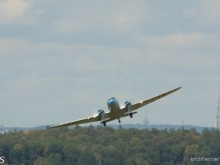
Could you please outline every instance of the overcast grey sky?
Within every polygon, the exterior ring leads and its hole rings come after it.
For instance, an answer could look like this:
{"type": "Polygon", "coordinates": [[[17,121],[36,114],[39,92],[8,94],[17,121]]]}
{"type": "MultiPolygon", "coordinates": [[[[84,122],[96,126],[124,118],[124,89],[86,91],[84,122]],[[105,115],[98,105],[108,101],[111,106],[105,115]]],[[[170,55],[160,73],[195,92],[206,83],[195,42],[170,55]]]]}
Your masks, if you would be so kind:
{"type": "MultiPolygon", "coordinates": [[[[183,119],[186,125],[214,126],[216,122],[217,104],[220,88],[220,0],[187,0],[183,1],[169,0],[139,0],[135,1],[131,0],[115,0],[107,1],[95,0],[91,1],[85,0],[80,1],[66,0],[0,0],[0,125],[9,126],[33,126],[62,123],[93,115],[101,108],[107,111],[107,99],[111,96],[116,97],[122,105],[127,99],[133,103],[159,94],[180,86],[184,87],[179,91],[147,106],[150,124],[182,124],[183,119]]],[[[122,123],[142,123],[146,113],[144,108],[140,109],[133,119],[127,118],[121,119],[122,123]]],[[[114,120],[113,124],[118,123],[114,120]]]]}

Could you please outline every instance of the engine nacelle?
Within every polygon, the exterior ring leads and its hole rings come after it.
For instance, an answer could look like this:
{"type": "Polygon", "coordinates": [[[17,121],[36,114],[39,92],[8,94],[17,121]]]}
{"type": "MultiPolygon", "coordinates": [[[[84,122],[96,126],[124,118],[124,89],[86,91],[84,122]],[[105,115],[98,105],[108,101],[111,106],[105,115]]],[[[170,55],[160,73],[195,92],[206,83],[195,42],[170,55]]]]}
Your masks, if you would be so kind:
{"type": "Polygon", "coordinates": [[[130,109],[132,105],[131,102],[127,101],[124,103],[125,108],[128,110],[130,109]]]}
{"type": "Polygon", "coordinates": [[[98,112],[98,116],[102,117],[100,118],[103,119],[105,115],[105,111],[101,109],[99,109],[98,112]]]}
{"type": "Polygon", "coordinates": [[[131,102],[127,101],[124,103],[124,105],[128,113],[131,118],[133,117],[132,109],[132,105],[131,102]]]}

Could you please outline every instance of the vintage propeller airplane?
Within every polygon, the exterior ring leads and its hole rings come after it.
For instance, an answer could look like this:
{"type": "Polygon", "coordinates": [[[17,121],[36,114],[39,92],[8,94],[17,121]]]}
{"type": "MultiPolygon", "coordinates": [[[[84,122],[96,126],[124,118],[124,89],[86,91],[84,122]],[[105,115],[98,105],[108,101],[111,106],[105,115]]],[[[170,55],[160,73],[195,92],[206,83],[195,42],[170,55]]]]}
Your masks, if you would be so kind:
{"type": "Polygon", "coordinates": [[[144,100],[134,104],[128,101],[126,101],[122,107],[119,106],[119,102],[113,97],[109,98],[107,103],[108,109],[109,111],[105,113],[105,111],[101,109],[100,109],[96,115],[82,119],[65,123],[56,125],[55,126],[51,126],[48,128],[55,128],[67,126],[82,124],[93,122],[101,121],[100,125],[101,124],[105,125],[106,127],[106,123],[116,119],[121,123],[120,118],[122,118],[128,116],[133,117],[133,115],[137,113],[135,110],[153,102],[174,92],[180,89],[182,87],[180,87],[164,93],[163,93],[157,96],[153,97],[149,99],[144,100]]]}

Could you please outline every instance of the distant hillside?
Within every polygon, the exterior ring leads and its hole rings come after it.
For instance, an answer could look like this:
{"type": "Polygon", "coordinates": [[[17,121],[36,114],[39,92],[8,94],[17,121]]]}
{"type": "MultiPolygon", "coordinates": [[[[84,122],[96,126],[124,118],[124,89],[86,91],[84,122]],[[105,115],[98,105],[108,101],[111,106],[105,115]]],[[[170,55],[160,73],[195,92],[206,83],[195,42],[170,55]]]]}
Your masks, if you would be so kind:
{"type": "MultiPolygon", "coordinates": [[[[150,129],[154,128],[158,130],[163,130],[167,129],[168,130],[173,129],[177,130],[182,128],[182,125],[171,125],[167,124],[163,125],[151,125],[135,124],[123,124],[119,125],[109,124],[108,127],[111,127],[115,129],[119,128],[121,125],[121,127],[126,129],[131,128],[143,129],[147,129],[152,130],[150,129]]],[[[22,131],[26,132],[32,130],[37,130],[46,129],[47,126],[45,125],[41,126],[33,127],[8,127],[4,129],[6,129],[13,132],[16,131],[22,131]]],[[[208,128],[210,130],[213,128],[209,127],[205,127],[189,125],[184,125],[184,129],[188,130],[193,129],[195,129],[197,132],[201,133],[201,132],[204,128],[208,128]]],[[[69,127],[72,128],[74,128],[74,126],[69,127]]],[[[87,126],[82,126],[85,127],[89,127],[87,126]]]]}
{"type": "MultiPolygon", "coordinates": [[[[182,128],[182,125],[171,125],[167,124],[163,125],[151,125],[135,124],[124,124],[120,126],[122,127],[123,128],[130,128],[145,129],[150,129],[154,128],[159,130],[163,130],[168,129],[166,130],[173,129],[177,130],[182,128]]],[[[205,128],[207,128],[211,130],[211,127],[204,127],[189,125],[184,125],[184,129],[188,130],[193,129],[194,129],[198,132],[201,133],[201,131],[205,128]]],[[[120,125],[107,125],[114,128],[118,128],[119,126],[120,125]]]]}

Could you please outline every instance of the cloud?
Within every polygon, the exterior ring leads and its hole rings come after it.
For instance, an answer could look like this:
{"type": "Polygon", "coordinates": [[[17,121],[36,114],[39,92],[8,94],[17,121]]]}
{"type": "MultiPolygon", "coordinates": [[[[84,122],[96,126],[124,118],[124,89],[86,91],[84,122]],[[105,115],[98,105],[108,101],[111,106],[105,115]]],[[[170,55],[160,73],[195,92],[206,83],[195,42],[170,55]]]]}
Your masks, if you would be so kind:
{"type": "Polygon", "coordinates": [[[97,0],[98,1],[86,2],[83,1],[75,3],[70,10],[67,11],[59,20],[55,22],[56,29],[55,32],[65,34],[77,33],[82,32],[90,31],[102,33],[109,32],[114,32],[127,33],[132,32],[139,33],[141,30],[143,21],[145,22],[153,19],[159,16],[156,10],[149,6],[146,1],[140,1],[136,2],[132,1],[126,1],[126,3],[123,1],[117,1],[105,2],[97,0]]]}
{"type": "Polygon", "coordinates": [[[190,9],[188,9],[184,11],[184,15],[186,18],[190,18],[194,20],[194,22],[200,25],[208,27],[213,27],[220,26],[220,21],[219,23],[220,17],[220,9],[219,11],[220,5],[220,1],[218,0],[213,0],[209,1],[205,0],[201,0],[200,3],[199,7],[195,7],[190,9]]]}
{"type": "MultiPolygon", "coordinates": [[[[168,47],[172,45],[162,48],[150,48],[142,46],[124,47],[110,47],[81,44],[73,44],[65,45],[54,43],[31,43],[30,41],[18,39],[2,39],[1,42],[6,44],[2,50],[4,56],[0,56],[1,59],[0,66],[4,66],[4,73],[2,77],[1,86],[0,103],[1,109],[5,109],[10,113],[19,112],[28,121],[27,116],[31,119],[26,125],[32,124],[33,125],[58,123],[85,117],[92,114],[92,110],[96,110],[103,106],[106,111],[106,100],[111,96],[117,97],[122,104],[126,99],[135,102],[141,100],[147,96],[150,97],[183,84],[183,89],[180,93],[186,91],[183,98],[181,94],[181,101],[188,105],[191,100],[197,100],[195,94],[202,89],[207,90],[207,86],[213,87],[208,94],[209,95],[216,90],[219,83],[219,77],[217,75],[219,56],[217,52],[207,55],[208,51],[202,54],[205,50],[193,51],[188,49],[168,47]],[[45,118],[45,114],[53,113],[50,119],[45,118]],[[38,119],[44,116],[44,121],[38,119]],[[38,118],[33,117],[38,114],[38,118]],[[187,96],[190,95],[190,100],[187,96]]],[[[178,107],[180,102],[173,97],[168,98],[152,105],[156,114],[158,109],[165,109],[165,104],[174,108],[178,107]]],[[[141,109],[135,120],[126,122],[138,122],[142,116],[141,109]]],[[[201,102],[208,101],[201,97],[201,102]]],[[[152,122],[161,122],[151,119],[152,122]]],[[[189,105],[187,109],[193,109],[189,105]]]]}
{"type": "Polygon", "coordinates": [[[146,46],[149,48],[183,48],[185,49],[190,48],[194,49],[197,48],[204,49],[213,48],[218,49],[220,44],[220,33],[209,33],[193,32],[195,33],[188,34],[180,33],[167,35],[165,36],[153,36],[149,35],[145,36],[144,35],[140,36],[137,36],[134,40],[134,42],[137,42],[137,45],[141,45],[146,46]]]}
{"type": "Polygon", "coordinates": [[[8,49],[10,44],[9,41],[10,40],[4,39],[0,39],[0,53],[1,51],[0,56],[2,56],[4,55],[4,53],[8,52],[6,51],[10,49],[8,49]]]}
{"type": "Polygon", "coordinates": [[[0,24],[31,24],[33,23],[33,19],[29,16],[26,14],[31,5],[31,3],[30,1],[18,0],[2,0],[4,1],[0,1],[0,24]]]}
{"type": "MultiPolygon", "coordinates": [[[[32,125],[49,124],[82,118],[91,115],[92,110],[96,110],[103,106],[106,111],[106,100],[111,96],[115,96],[122,103],[127,99],[134,103],[144,98],[154,96],[178,86],[184,87],[175,94],[150,105],[155,116],[169,114],[168,109],[175,116],[178,108],[178,117],[187,113],[208,112],[212,109],[216,112],[215,95],[219,89],[219,56],[220,34],[217,23],[210,22],[210,27],[216,27],[216,32],[209,28],[205,31],[200,29],[205,26],[197,21],[200,13],[204,11],[206,6],[198,1],[180,3],[156,1],[92,1],[77,1],[41,0],[37,1],[27,0],[7,1],[0,1],[0,21],[1,25],[0,30],[0,103],[1,115],[6,118],[2,122],[7,123],[8,115],[15,123],[19,118],[26,121],[26,126],[32,125]],[[18,7],[9,11],[10,5],[12,9],[16,3],[18,7]],[[14,112],[21,116],[13,116],[14,112]],[[195,11],[190,13],[191,8],[195,11]],[[31,21],[35,23],[30,25],[31,21]]],[[[140,110],[137,116],[131,121],[128,117],[127,123],[142,121],[141,117],[144,112],[140,110]]],[[[150,119],[152,123],[161,123],[161,120],[154,120],[150,119]]],[[[176,124],[176,122],[169,121],[169,124],[176,124]]],[[[204,14],[209,18],[209,12],[204,14]]]]}

